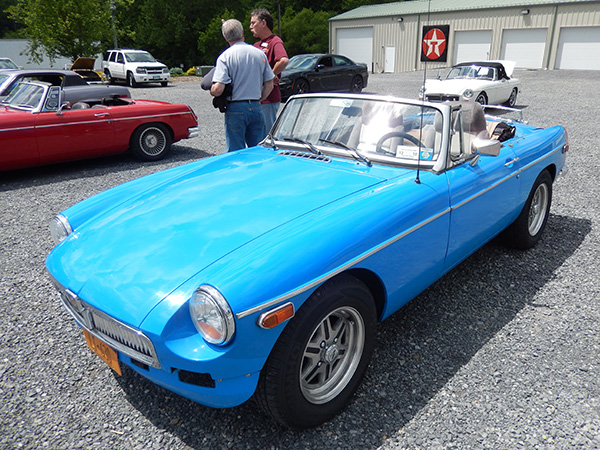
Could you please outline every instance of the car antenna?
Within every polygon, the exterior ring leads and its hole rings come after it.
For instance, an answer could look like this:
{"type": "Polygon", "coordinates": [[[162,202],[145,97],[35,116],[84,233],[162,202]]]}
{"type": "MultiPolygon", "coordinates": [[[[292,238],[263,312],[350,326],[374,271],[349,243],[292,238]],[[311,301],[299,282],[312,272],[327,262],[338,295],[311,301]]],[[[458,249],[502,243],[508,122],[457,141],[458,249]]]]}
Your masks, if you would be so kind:
{"type": "MultiPolygon", "coordinates": [[[[415,181],[416,184],[421,184],[420,177],[420,161],[422,142],[424,113],[425,109],[424,105],[425,99],[425,89],[427,69],[427,61],[424,61],[424,71],[422,88],[423,96],[421,100],[420,132],[419,145],[417,155],[417,171],[415,181]]],[[[430,14],[431,0],[428,0],[428,9],[426,23],[430,24],[430,14]]],[[[424,37],[422,35],[422,40],[424,37]]]]}

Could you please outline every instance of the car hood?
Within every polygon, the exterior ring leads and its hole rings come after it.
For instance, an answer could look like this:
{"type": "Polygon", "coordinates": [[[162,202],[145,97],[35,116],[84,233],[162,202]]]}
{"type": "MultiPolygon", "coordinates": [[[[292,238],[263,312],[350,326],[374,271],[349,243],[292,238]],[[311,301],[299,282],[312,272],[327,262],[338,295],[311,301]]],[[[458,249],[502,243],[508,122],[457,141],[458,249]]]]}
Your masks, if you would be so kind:
{"type": "Polygon", "coordinates": [[[508,77],[512,77],[516,64],[516,61],[504,60],[495,60],[490,62],[495,62],[499,63],[503,65],[505,70],[508,77]]]}
{"type": "Polygon", "coordinates": [[[130,192],[121,186],[119,192],[123,202],[117,207],[96,215],[94,219],[85,223],[53,250],[47,261],[48,268],[55,278],[90,303],[134,326],[139,326],[145,317],[164,297],[193,276],[226,255],[275,229],[315,210],[381,182],[383,178],[371,174],[367,168],[358,170],[354,164],[320,163],[294,157],[279,156],[271,150],[257,148],[200,161],[192,170],[163,182],[156,182],[142,193],[136,192],[134,183],[130,192]]]}
{"type": "Polygon", "coordinates": [[[154,67],[158,68],[158,67],[162,68],[166,67],[166,65],[158,61],[152,61],[148,62],[129,62],[126,64],[131,65],[137,67],[154,67]]]}
{"type": "Polygon", "coordinates": [[[286,77],[291,77],[298,74],[309,71],[311,70],[305,69],[287,69],[283,71],[282,70],[281,77],[282,79],[286,77]]]}
{"type": "Polygon", "coordinates": [[[471,89],[475,91],[479,90],[483,87],[489,85],[492,81],[479,81],[472,79],[453,79],[449,80],[426,80],[426,93],[428,94],[437,93],[461,95],[465,89],[471,89]]]}
{"type": "Polygon", "coordinates": [[[87,57],[78,57],[72,65],[70,69],[71,70],[94,70],[95,58],[87,57]]]}

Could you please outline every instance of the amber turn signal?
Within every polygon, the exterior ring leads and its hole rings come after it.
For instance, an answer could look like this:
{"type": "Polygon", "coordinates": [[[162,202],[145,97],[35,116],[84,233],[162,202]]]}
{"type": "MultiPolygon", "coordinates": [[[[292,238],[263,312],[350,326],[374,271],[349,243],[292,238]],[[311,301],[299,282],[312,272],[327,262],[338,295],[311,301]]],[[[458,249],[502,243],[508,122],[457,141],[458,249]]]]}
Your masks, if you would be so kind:
{"type": "Polygon", "coordinates": [[[273,328],[278,325],[293,317],[295,313],[294,306],[291,302],[289,302],[281,306],[265,313],[261,314],[258,320],[258,324],[261,328],[268,329],[273,328]]]}

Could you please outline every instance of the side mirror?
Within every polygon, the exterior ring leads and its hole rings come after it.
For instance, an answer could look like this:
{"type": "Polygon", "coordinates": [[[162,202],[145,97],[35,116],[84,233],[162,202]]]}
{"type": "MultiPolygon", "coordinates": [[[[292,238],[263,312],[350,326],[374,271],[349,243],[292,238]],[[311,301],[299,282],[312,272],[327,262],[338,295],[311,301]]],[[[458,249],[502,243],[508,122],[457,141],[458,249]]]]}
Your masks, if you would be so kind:
{"type": "Polygon", "coordinates": [[[65,102],[61,104],[56,113],[56,115],[58,115],[59,116],[64,114],[63,109],[68,108],[71,106],[70,102],[65,102]]]}
{"type": "Polygon", "coordinates": [[[500,152],[502,146],[501,142],[497,140],[483,139],[476,138],[472,142],[472,150],[480,153],[484,155],[493,156],[498,156],[500,152]]]}
{"type": "Polygon", "coordinates": [[[318,64],[316,67],[316,69],[317,71],[325,68],[325,65],[321,64],[318,64]]]}

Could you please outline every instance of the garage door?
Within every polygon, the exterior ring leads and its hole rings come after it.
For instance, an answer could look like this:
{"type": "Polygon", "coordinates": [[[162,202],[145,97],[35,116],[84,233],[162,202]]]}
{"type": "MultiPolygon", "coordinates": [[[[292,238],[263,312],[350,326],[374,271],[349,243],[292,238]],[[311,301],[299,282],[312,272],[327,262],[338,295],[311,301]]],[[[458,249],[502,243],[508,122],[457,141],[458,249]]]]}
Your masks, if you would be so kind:
{"type": "Polygon", "coordinates": [[[570,27],[561,29],[555,68],[561,69],[600,70],[600,27],[570,27]]]}
{"type": "Polygon", "coordinates": [[[373,27],[363,27],[361,28],[349,28],[337,29],[336,36],[336,49],[335,53],[346,56],[358,63],[365,63],[370,70],[372,65],[373,33],[373,27]]]}
{"type": "Polygon", "coordinates": [[[508,29],[503,31],[501,54],[501,59],[515,61],[517,68],[539,69],[543,67],[543,62],[544,52],[546,45],[547,29],[541,28],[539,29],[508,29]]]}
{"type": "Polygon", "coordinates": [[[458,31],[454,33],[454,64],[472,61],[484,61],[489,59],[492,35],[492,30],[483,30],[481,31],[458,31]]]}

